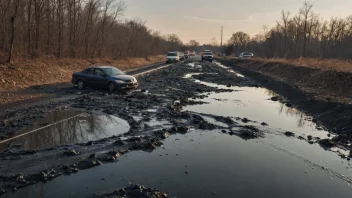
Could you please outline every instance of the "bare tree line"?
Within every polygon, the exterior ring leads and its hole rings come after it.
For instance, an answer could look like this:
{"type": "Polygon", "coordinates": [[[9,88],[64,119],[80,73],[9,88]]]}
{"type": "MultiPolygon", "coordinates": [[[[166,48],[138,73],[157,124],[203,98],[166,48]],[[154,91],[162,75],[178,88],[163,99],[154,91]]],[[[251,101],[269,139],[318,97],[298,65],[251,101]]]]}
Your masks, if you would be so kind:
{"type": "Polygon", "coordinates": [[[276,26],[269,30],[265,25],[263,29],[263,32],[251,38],[248,34],[241,32],[234,33],[228,43],[228,46],[224,50],[227,54],[238,53],[245,51],[253,52],[256,56],[282,58],[310,57],[317,58],[352,58],[352,48],[350,47],[352,44],[352,15],[344,19],[338,18],[332,18],[329,20],[324,20],[320,18],[318,14],[313,11],[314,3],[304,2],[303,6],[297,14],[293,15],[287,11],[282,11],[280,20],[278,21],[276,26]]]}
{"type": "Polygon", "coordinates": [[[0,51],[4,59],[10,62],[13,54],[21,56],[27,56],[36,57],[44,55],[53,55],[59,58],[65,57],[80,58],[93,58],[106,56],[115,58],[122,57],[145,57],[151,55],[161,54],[173,48],[181,47],[182,43],[176,35],[163,36],[159,33],[151,30],[147,28],[144,21],[138,19],[130,20],[122,20],[122,15],[125,8],[124,3],[118,0],[8,0],[0,2],[0,51]]]}

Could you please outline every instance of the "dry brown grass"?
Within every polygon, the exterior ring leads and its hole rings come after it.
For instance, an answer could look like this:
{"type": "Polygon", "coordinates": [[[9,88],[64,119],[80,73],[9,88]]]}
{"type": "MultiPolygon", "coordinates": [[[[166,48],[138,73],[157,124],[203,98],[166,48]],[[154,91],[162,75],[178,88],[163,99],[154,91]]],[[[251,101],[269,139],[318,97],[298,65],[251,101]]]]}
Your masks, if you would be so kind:
{"type": "Polygon", "coordinates": [[[163,61],[164,61],[165,57],[161,55],[145,58],[137,58],[115,59],[108,58],[92,59],[73,59],[67,58],[59,59],[52,57],[46,57],[34,59],[24,58],[16,58],[12,65],[0,64],[0,92],[12,91],[36,85],[69,82],[72,76],[72,73],[94,65],[108,65],[115,66],[122,70],[129,70],[163,61]]]}
{"type": "Polygon", "coordinates": [[[252,59],[255,60],[263,62],[274,62],[286,64],[291,64],[297,66],[301,66],[325,70],[332,70],[346,72],[352,72],[352,60],[336,59],[324,59],[308,58],[288,59],[279,59],[277,58],[273,59],[257,58],[252,59]]]}

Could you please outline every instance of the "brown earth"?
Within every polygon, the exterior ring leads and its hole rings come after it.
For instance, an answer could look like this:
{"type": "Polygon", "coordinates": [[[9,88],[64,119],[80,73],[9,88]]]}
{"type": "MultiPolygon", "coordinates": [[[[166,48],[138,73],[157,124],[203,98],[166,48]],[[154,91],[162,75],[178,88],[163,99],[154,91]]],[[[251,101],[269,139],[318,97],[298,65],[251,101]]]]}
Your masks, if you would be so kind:
{"type": "Polygon", "coordinates": [[[70,82],[72,73],[94,65],[108,65],[115,66],[124,71],[158,63],[164,61],[165,57],[161,55],[144,58],[136,58],[114,59],[110,58],[90,59],[75,59],[67,58],[59,59],[52,57],[46,57],[33,59],[27,58],[16,58],[12,64],[13,65],[3,64],[0,63],[0,104],[5,104],[11,102],[33,99],[43,96],[43,93],[36,91],[36,87],[46,85],[54,86],[70,82]]]}
{"type": "MultiPolygon", "coordinates": [[[[352,98],[352,65],[349,65],[348,61],[345,61],[345,66],[343,66],[343,61],[336,60],[335,67],[326,65],[323,67],[323,61],[315,60],[317,61],[300,59],[294,60],[279,60],[277,61],[270,59],[238,60],[233,58],[225,58],[225,60],[229,60],[238,66],[254,71],[258,72],[264,75],[272,77],[280,81],[286,82],[306,92],[312,93],[325,99],[339,101],[345,103],[350,103],[352,98]],[[301,63],[298,67],[295,63],[301,63]],[[304,62],[304,66],[301,66],[304,62]]],[[[335,62],[332,60],[325,60],[324,63],[329,64],[335,62]]]]}

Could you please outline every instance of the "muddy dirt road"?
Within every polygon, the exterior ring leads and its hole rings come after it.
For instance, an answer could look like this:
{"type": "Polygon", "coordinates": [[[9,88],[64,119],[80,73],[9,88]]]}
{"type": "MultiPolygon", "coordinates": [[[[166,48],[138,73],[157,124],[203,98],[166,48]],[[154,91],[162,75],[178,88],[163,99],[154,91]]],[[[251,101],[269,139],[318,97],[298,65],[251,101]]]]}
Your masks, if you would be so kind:
{"type": "Polygon", "coordinates": [[[141,89],[122,93],[108,94],[102,91],[90,90],[80,94],[78,90],[71,89],[76,96],[68,99],[43,103],[8,111],[1,123],[3,139],[0,143],[0,178],[1,186],[0,193],[5,197],[213,197],[351,197],[352,172],[349,154],[346,144],[340,145],[333,142],[335,135],[323,127],[316,124],[316,119],[295,108],[287,99],[264,87],[259,83],[219,63],[200,62],[200,57],[194,57],[184,62],[176,64],[138,76],[141,89]]]}

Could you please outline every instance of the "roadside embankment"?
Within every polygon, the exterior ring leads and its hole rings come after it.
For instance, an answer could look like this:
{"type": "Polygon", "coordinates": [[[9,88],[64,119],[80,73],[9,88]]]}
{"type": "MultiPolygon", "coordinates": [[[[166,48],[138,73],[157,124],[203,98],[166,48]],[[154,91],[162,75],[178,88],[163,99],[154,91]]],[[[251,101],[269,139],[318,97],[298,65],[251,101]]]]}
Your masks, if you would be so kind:
{"type": "MultiPolygon", "coordinates": [[[[222,58],[222,61],[226,61],[227,63],[234,64],[237,66],[269,76],[277,80],[288,83],[306,92],[313,93],[318,96],[323,97],[326,99],[332,99],[347,102],[349,102],[352,97],[352,72],[348,71],[352,69],[352,64],[350,66],[346,61],[344,66],[336,64],[337,60],[335,62],[336,68],[327,65],[323,65],[324,61],[320,61],[311,62],[311,66],[308,62],[302,63],[299,59],[290,61],[274,60],[257,59],[251,60],[240,60],[232,58],[222,58]],[[305,66],[298,66],[294,64],[305,64],[305,66]],[[351,67],[349,70],[347,66],[351,67]]],[[[327,60],[325,64],[333,64],[333,62],[327,60]]]]}
{"type": "Polygon", "coordinates": [[[298,66],[291,64],[280,62],[268,61],[255,59],[249,60],[240,60],[233,58],[221,57],[216,59],[223,64],[230,67],[239,72],[255,80],[280,95],[284,97],[297,108],[314,117],[318,125],[323,126],[329,130],[338,134],[334,141],[339,142],[343,141],[347,146],[352,137],[352,106],[351,102],[352,92],[352,73],[346,71],[314,68],[307,66],[298,66]]]}
{"type": "Polygon", "coordinates": [[[77,59],[67,58],[59,59],[52,57],[46,57],[33,59],[25,58],[16,58],[12,65],[0,64],[0,104],[39,97],[42,95],[38,91],[34,91],[31,89],[38,86],[49,85],[55,86],[64,83],[69,83],[73,72],[80,71],[90,66],[97,65],[108,65],[115,66],[120,69],[125,71],[163,62],[165,57],[161,55],[158,56],[153,56],[146,58],[136,58],[114,59],[110,58],[88,59],[77,59]]]}

